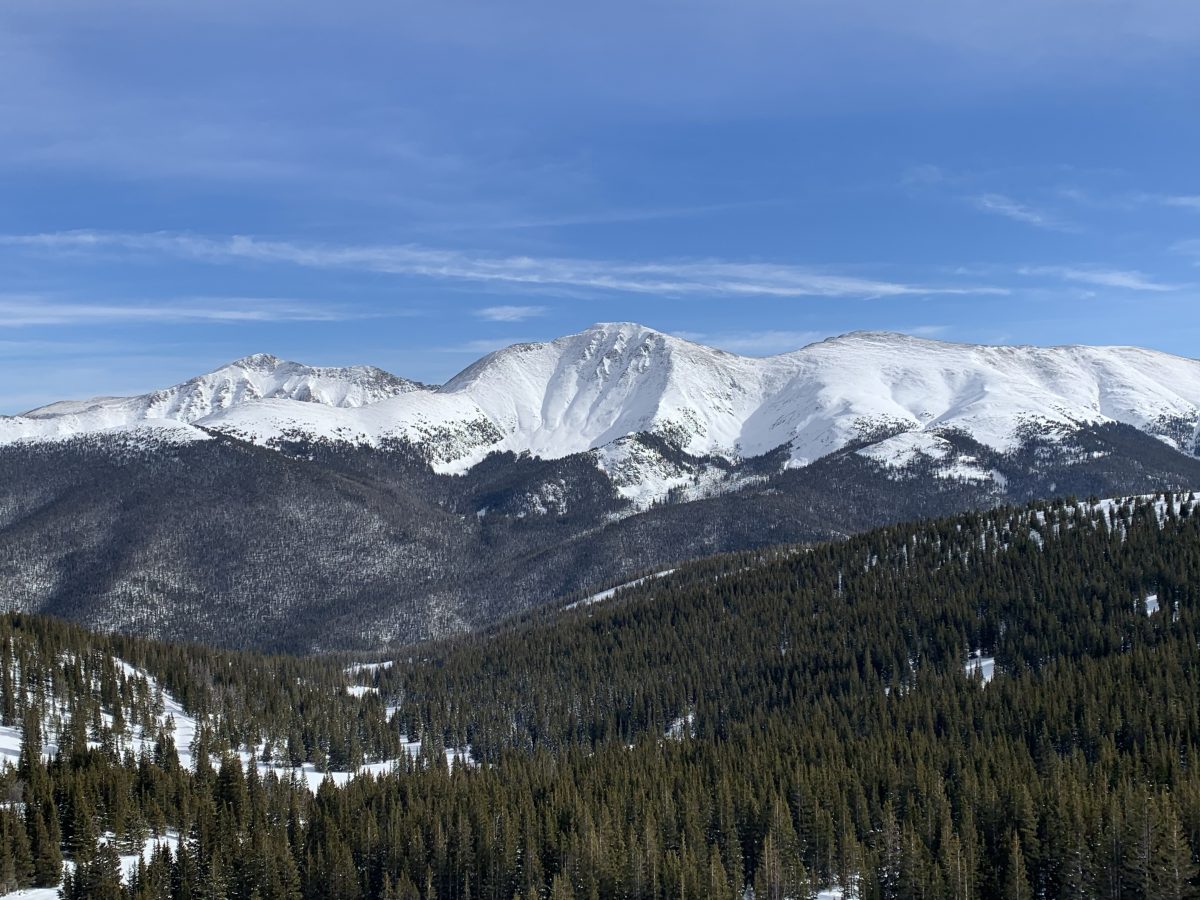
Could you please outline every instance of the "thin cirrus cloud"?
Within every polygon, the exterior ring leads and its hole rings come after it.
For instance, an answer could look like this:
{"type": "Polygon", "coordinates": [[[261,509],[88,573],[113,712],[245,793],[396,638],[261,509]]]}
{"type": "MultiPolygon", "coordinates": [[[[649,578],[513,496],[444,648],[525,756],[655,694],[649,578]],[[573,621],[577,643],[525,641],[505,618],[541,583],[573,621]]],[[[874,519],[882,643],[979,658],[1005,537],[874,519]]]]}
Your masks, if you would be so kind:
{"type": "Polygon", "coordinates": [[[1031,266],[1018,269],[1020,275],[1050,277],[1062,280],[1091,286],[1133,291],[1162,293],[1180,290],[1183,286],[1156,281],[1139,271],[1105,269],[1086,267],[1052,266],[1031,266]]]}
{"type": "Polygon", "coordinates": [[[1191,257],[1198,264],[1200,264],[1200,238],[1182,240],[1174,243],[1170,248],[1172,252],[1191,257]]]}
{"type": "Polygon", "coordinates": [[[1165,205],[1174,207],[1200,211],[1200,195],[1171,195],[1162,197],[1162,201],[1165,205]]]}
{"type": "Polygon", "coordinates": [[[1043,229],[1059,231],[1072,231],[1074,227],[1056,216],[1000,193],[984,193],[971,198],[974,205],[980,211],[1043,229]]]}
{"type": "Polygon", "coordinates": [[[287,300],[252,298],[189,298],[185,300],[154,304],[110,303],[84,303],[27,295],[0,295],[0,327],[52,326],[98,324],[162,324],[196,322],[239,324],[258,322],[308,321],[336,321],[362,317],[356,313],[332,307],[321,307],[287,300]]]}
{"type": "Polygon", "coordinates": [[[500,305],[483,308],[476,311],[478,317],[488,321],[497,322],[518,322],[544,315],[548,309],[543,306],[519,305],[500,305]]]}
{"type": "Polygon", "coordinates": [[[660,262],[633,262],[547,257],[482,255],[410,244],[401,245],[300,243],[243,236],[213,237],[164,232],[144,233],[71,231],[0,236],[0,246],[69,254],[113,252],[169,256],[213,264],[283,264],[307,268],[352,270],[445,280],[461,280],[498,285],[576,288],[639,294],[786,297],[844,297],[873,298],[930,295],[1007,294],[1007,289],[985,285],[927,285],[838,274],[787,264],[733,262],[722,260],[683,260],[660,262]]]}

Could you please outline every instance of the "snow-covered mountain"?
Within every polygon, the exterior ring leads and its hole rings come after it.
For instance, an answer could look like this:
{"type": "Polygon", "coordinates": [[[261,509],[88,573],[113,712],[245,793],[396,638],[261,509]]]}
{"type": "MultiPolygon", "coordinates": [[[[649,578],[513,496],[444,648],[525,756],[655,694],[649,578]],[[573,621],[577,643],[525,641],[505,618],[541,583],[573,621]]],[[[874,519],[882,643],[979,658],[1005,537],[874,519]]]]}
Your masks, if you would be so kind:
{"type": "Polygon", "coordinates": [[[851,444],[888,466],[952,455],[946,438],[960,432],[995,450],[1012,450],[1031,437],[1055,438],[1090,424],[1120,422],[1157,436],[1181,452],[1196,456],[1200,429],[1200,361],[1129,347],[1015,347],[954,344],[890,333],[856,332],[768,358],[744,357],[699,345],[631,323],[604,324],[546,343],[516,345],[486,356],[440,387],[427,387],[369,367],[315,369],[263,355],[249,357],[173,388],[137,397],[57,403],[17,417],[0,418],[0,441],[47,439],[108,429],[150,428],[185,437],[181,424],[232,434],[267,446],[280,439],[322,439],[372,445],[395,438],[417,444],[440,472],[464,471],[495,450],[525,451],[548,459],[594,450],[597,464],[606,469],[630,461],[629,436],[651,432],[692,457],[717,456],[736,461],[785,447],[790,466],[802,466],[851,444]]]}
{"type": "Polygon", "coordinates": [[[121,432],[159,430],[171,441],[203,438],[203,431],[186,427],[232,409],[265,401],[282,400],[293,406],[308,404],[338,408],[360,408],[393,396],[421,390],[424,386],[371,366],[313,367],[282,360],[268,354],[254,354],[172,387],[133,397],[98,397],[81,401],[60,401],[14,417],[0,417],[0,441],[54,439],[106,431],[121,432]]]}
{"type": "Polygon", "coordinates": [[[699,556],[846,536],[876,525],[1051,497],[1107,496],[1200,489],[1200,362],[1134,348],[965,346],[884,333],[847,334],[771,358],[742,358],[634,325],[613,323],[545,343],[513,346],[485,357],[439,388],[420,385],[369,368],[315,369],[255,356],[162,392],[54,405],[0,421],[0,603],[10,608],[51,612],[110,629],[286,650],[362,646],[431,638],[483,626],[547,602],[582,598],[699,556]]]}
{"type": "Polygon", "coordinates": [[[419,390],[421,385],[371,366],[333,367],[312,367],[279,359],[268,354],[255,354],[235,361],[214,371],[169,388],[133,397],[101,397],[83,401],[62,401],[24,413],[25,418],[44,420],[74,417],[82,421],[93,419],[109,427],[151,420],[170,420],[189,424],[236,406],[271,399],[306,402],[341,408],[362,407],[388,397],[419,390]]]}

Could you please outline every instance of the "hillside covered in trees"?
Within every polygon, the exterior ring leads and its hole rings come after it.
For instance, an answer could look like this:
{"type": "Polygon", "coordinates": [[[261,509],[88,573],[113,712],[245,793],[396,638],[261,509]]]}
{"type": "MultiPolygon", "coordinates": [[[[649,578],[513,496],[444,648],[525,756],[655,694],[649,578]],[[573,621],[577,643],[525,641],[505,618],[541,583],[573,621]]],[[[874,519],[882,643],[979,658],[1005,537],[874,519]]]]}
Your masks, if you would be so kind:
{"type": "Polygon", "coordinates": [[[802,898],[833,884],[860,898],[1106,898],[1130,900],[1195,897],[1200,828],[1200,509],[1188,494],[1120,503],[1061,501],[888,527],[832,544],[778,547],[712,558],[554,615],[542,611],[478,635],[415,646],[382,665],[355,666],[350,659],[271,657],[89,633],[53,619],[12,615],[0,621],[1,725],[20,745],[1,779],[0,878],[5,888],[57,884],[66,861],[63,896],[161,898],[743,898],[802,898]],[[185,749],[169,714],[176,707],[197,724],[185,749]],[[121,857],[136,855],[123,880],[121,857]]]}
{"type": "Polygon", "coordinates": [[[555,459],[494,453],[462,475],[437,474],[412,445],[397,441],[373,448],[326,441],[283,441],[271,450],[224,435],[181,445],[142,443],[111,435],[90,435],[56,443],[0,445],[0,607],[53,615],[101,630],[270,652],[372,652],[487,628],[507,618],[686,560],[789,543],[832,540],[887,524],[1068,494],[1114,496],[1200,485],[1200,460],[1126,425],[1107,423],[1052,438],[1034,437],[1004,454],[955,431],[938,437],[944,460],[913,453],[902,465],[862,455],[886,430],[796,469],[782,450],[734,462],[718,456],[695,458],[655,434],[630,437],[623,450],[676,486],[647,509],[634,506],[588,452],[555,459]]]}

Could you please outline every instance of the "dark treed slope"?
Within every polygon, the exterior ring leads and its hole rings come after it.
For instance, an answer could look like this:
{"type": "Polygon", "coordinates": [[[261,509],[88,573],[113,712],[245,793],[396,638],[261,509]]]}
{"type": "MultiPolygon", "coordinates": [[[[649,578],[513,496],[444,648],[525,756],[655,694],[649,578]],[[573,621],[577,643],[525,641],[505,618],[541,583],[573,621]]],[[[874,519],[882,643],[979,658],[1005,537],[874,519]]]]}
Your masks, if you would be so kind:
{"type": "Polygon", "coordinates": [[[1018,450],[1001,454],[953,432],[942,437],[959,457],[994,475],[990,481],[956,480],[925,457],[906,468],[887,468],[847,447],[804,468],[783,470],[783,451],[735,464],[716,458],[696,459],[651,434],[635,439],[652,457],[712,485],[713,496],[683,502],[685,493],[637,514],[586,454],[551,460],[496,454],[461,476],[435,475],[417,448],[397,443],[376,450],[323,442],[284,444],[282,453],[223,437],[193,443],[140,445],[97,435],[59,443],[0,446],[0,602],[25,611],[51,613],[101,628],[230,646],[293,651],[377,648],[486,627],[506,617],[695,557],[785,543],[840,537],[882,524],[1068,493],[1109,496],[1200,485],[1200,462],[1127,425],[1087,427],[1067,437],[1031,439],[1018,450]]]}
{"type": "MultiPolygon", "coordinates": [[[[6,851],[26,878],[53,865],[54,829],[85,878],[67,896],[117,897],[111,853],[72,836],[110,831],[134,846],[148,827],[174,828],[185,836],[178,854],[160,853],[127,894],[137,897],[671,898],[802,897],[815,886],[854,880],[863,898],[1193,898],[1200,833],[1200,514],[1190,498],[1125,505],[1047,504],[886,528],[833,544],[722,556],[552,619],[508,624],[494,633],[421,646],[368,677],[382,693],[358,703],[340,691],[342,677],[330,661],[284,661],[96,637],[42,619],[9,619],[1,636],[8,657],[81,655],[93,639],[96,659],[120,654],[182,692],[188,687],[213,703],[228,670],[230,708],[246,718],[239,729],[214,729],[210,768],[192,774],[149,752],[140,760],[115,756],[101,720],[94,749],[78,740],[47,766],[25,761],[7,780],[18,804],[0,813],[6,851]],[[359,745],[387,753],[402,733],[422,735],[428,753],[394,775],[308,790],[217,761],[230,743],[291,727],[287,704],[321,703],[359,745]],[[272,674],[309,681],[316,695],[270,699],[272,674]],[[972,650],[996,657],[997,675],[987,685],[963,668],[972,650]],[[440,748],[466,742],[480,765],[445,768],[440,748]],[[384,735],[379,732],[384,701],[399,706],[384,735]]],[[[79,706],[114,703],[100,664],[100,683],[79,706]]],[[[11,716],[24,722],[28,701],[16,690],[11,716]]],[[[80,690],[82,675],[55,690],[80,690]]]]}

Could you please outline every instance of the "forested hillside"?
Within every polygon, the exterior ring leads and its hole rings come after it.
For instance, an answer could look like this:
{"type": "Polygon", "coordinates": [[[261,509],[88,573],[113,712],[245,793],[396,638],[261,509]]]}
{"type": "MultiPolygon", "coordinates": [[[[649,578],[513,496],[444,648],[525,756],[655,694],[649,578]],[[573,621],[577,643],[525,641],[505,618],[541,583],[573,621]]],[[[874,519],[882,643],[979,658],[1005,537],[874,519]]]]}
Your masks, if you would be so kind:
{"type": "Polygon", "coordinates": [[[837,543],[718,556],[558,614],[537,613],[486,633],[412,648],[383,665],[349,669],[349,660],[271,658],[88,634],[53,620],[12,616],[2,623],[4,723],[26,746],[3,780],[10,799],[0,815],[7,886],[51,882],[68,861],[67,897],[549,898],[803,897],[835,883],[863,898],[1159,898],[1195,896],[1200,830],[1200,513],[1192,496],[1159,496],[1134,502],[1067,501],[888,527],[837,543]],[[196,722],[197,741],[184,755],[171,754],[161,724],[176,700],[196,722]],[[148,841],[158,848],[120,884],[121,855],[148,841]],[[311,769],[341,769],[317,788],[287,767],[307,759],[311,769]]]}
{"type": "Polygon", "coordinates": [[[588,453],[553,460],[495,453],[459,477],[436,474],[416,447],[399,442],[372,449],[333,442],[285,441],[276,451],[223,436],[182,444],[140,443],[112,435],[83,437],[58,443],[0,445],[0,602],[4,607],[56,615],[94,627],[171,640],[288,652],[375,650],[486,628],[513,615],[711,554],[841,537],[885,524],[1070,493],[1111,497],[1200,484],[1200,462],[1129,426],[1109,423],[1051,439],[1035,438],[1004,454],[955,432],[939,438],[944,460],[913,454],[901,465],[863,455],[868,443],[855,444],[800,468],[787,468],[785,451],[733,462],[720,457],[694,458],[660,437],[645,434],[625,441],[624,452],[663,469],[678,484],[656,506],[635,509],[588,453]]]}

